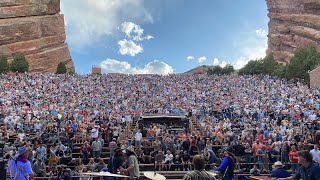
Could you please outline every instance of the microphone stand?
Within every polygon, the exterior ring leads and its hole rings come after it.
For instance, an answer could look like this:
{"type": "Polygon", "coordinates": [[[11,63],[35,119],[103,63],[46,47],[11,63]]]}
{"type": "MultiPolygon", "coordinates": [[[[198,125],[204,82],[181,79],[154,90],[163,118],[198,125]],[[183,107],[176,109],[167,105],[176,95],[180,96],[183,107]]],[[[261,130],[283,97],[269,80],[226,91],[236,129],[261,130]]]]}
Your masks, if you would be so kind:
{"type": "Polygon", "coordinates": [[[154,160],[154,176],[156,176],[156,164],[154,160]]]}

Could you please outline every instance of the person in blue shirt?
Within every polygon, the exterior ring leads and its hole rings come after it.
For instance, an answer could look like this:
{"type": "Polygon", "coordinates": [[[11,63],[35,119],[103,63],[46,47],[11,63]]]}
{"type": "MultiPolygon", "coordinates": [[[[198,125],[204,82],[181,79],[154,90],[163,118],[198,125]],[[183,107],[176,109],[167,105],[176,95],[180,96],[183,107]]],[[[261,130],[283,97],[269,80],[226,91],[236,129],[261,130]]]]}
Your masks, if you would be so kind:
{"type": "Polygon", "coordinates": [[[286,178],[280,178],[277,180],[301,180],[299,179],[306,180],[319,180],[320,178],[320,166],[316,165],[312,160],[312,156],[309,151],[305,151],[305,150],[303,151],[299,151],[298,154],[298,161],[301,165],[295,173],[294,175],[286,178]]]}
{"type": "Polygon", "coordinates": [[[229,150],[225,150],[224,153],[224,158],[220,166],[216,168],[216,171],[220,172],[223,180],[233,180],[234,178],[234,173],[235,163],[234,159],[231,155],[233,154],[228,151],[229,150]]]}
{"type": "Polygon", "coordinates": [[[284,165],[279,161],[275,162],[272,166],[273,169],[271,173],[271,177],[274,178],[285,178],[290,177],[290,175],[287,170],[284,169],[284,165]]]}
{"type": "Polygon", "coordinates": [[[34,175],[31,164],[28,159],[28,158],[30,151],[24,146],[18,148],[18,151],[13,159],[9,161],[8,169],[7,169],[10,174],[10,180],[16,180],[33,179],[34,175]]]}

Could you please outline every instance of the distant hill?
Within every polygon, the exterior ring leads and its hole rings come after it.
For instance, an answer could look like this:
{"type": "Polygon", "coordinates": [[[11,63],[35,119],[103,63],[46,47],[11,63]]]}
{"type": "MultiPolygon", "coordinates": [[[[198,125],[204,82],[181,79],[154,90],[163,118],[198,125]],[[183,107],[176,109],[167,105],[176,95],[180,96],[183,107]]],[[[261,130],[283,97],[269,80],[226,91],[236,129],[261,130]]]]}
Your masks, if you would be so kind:
{"type": "Polygon", "coordinates": [[[203,66],[199,66],[188,71],[183,74],[191,74],[189,75],[194,74],[206,74],[208,69],[212,66],[208,66],[204,65],[203,66]]]}

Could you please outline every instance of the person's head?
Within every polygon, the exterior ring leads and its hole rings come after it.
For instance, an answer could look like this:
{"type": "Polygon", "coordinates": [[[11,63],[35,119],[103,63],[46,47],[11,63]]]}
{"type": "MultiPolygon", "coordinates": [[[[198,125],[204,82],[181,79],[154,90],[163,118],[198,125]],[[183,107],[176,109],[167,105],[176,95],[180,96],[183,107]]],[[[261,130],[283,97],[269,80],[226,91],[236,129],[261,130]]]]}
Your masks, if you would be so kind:
{"type": "Polygon", "coordinates": [[[318,144],[315,144],[314,147],[315,150],[318,150],[319,146],[318,144]]]}
{"type": "Polygon", "coordinates": [[[300,164],[304,164],[311,163],[312,161],[312,156],[309,151],[303,150],[304,151],[299,151],[298,154],[298,161],[300,164]]]}
{"type": "Polygon", "coordinates": [[[291,148],[291,150],[295,151],[296,149],[297,148],[293,145],[291,148]]]}
{"type": "Polygon", "coordinates": [[[205,161],[203,157],[204,156],[199,155],[195,155],[193,158],[193,163],[195,170],[201,171],[202,170],[205,168],[205,161]]]}
{"type": "Polygon", "coordinates": [[[29,154],[29,151],[26,147],[22,146],[24,147],[19,147],[17,153],[15,157],[18,158],[19,157],[24,158],[28,158],[29,154]]]}
{"type": "Polygon", "coordinates": [[[276,169],[284,167],[284,166],[280,161],[278,161],[276,162],[272,165],[273,170],[274,169],[276,169]]]}

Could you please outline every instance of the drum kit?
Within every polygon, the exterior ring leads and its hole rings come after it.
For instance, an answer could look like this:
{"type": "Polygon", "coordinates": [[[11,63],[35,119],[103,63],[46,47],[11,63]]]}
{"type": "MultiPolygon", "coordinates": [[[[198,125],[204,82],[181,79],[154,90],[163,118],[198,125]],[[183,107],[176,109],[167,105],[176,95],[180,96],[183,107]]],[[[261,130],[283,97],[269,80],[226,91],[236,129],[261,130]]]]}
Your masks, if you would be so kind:
{"type": "MultiPolygon", "coordinates": [[[[81,173],[84,175],[94,176],[105,177],[115,177],[124,178],[128,178],[130,177],[125,175],[119,174],[115,174],[108,172],[89,172],[87,173],[81,173]]],[[[153,180],[166,180],[166,177],[160,174],[153,171],[148,171],[143,173],[146,178],[153,180]]],[[[217,176],[217,173],[213,171],[206,171],[212,176],[217,176]]]]}

